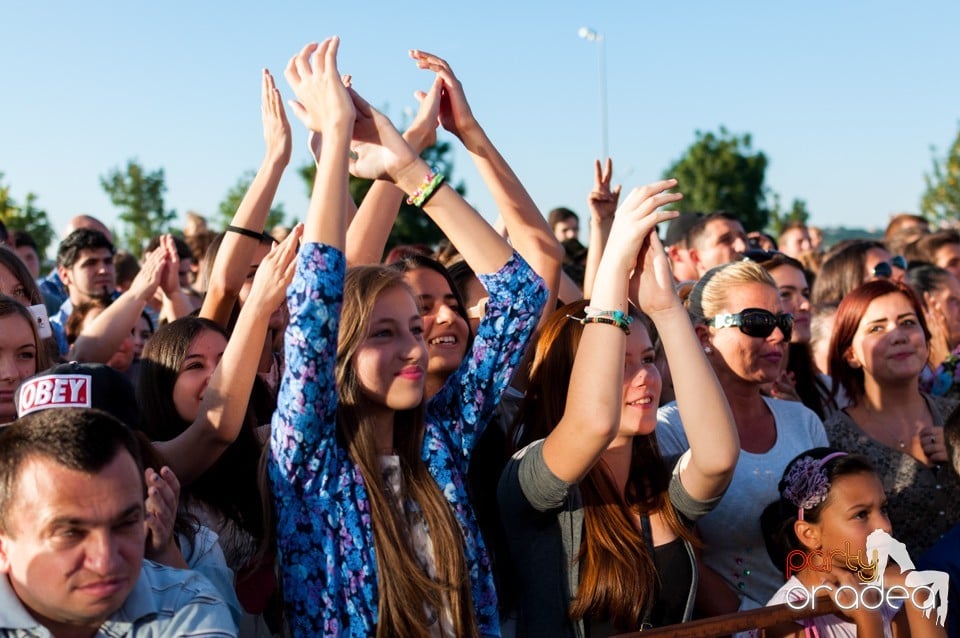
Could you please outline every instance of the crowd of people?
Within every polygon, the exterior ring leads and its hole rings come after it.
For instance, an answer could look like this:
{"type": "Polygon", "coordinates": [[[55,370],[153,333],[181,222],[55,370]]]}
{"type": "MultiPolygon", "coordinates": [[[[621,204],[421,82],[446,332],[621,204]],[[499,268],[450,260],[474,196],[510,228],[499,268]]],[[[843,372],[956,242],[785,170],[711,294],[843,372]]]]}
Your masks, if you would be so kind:
{"type": "Polygon", "coordinates": [[[735,211],[676,212],[684,186],[669,178],[620,194],[610,160],[597,161],[588,199],[590,238],[583,246],[577,213],[564,207],[543,215],[473,113],[462,84],[446,61],[425,51],[409,52],[433,82],[404,133],[364,100],[337,66],[338,38],[304,46],[284,69],[293,114],[306,128],[317,171],[303,224],[287,229],[264,229],[294,138],[280,91],[266,69],[260,83],[265,154],[258,172],[223,234],[193,215],[181,236],[157,236],[138,256],[116,251],[110,229],[89,214],[72,219],[48,275],[28,231],[0,237],[0,614],[1,636],[607,636],[810,599],[818,589],[834,596],[834,612],[765,628],[766,636],[957,635],[960,551],[960,234],[905,213],[892,219],[884,240],[857,239],[826,247],[816,229],[792,222],[776,237],[746,232],[735,211]],[[475,163],[501,214],[492,226],[422,156],[440,127],[455,136],[475,163]],[[404,198],[441,228],[443,246],[386,245],[404,198]],[[903,548],[868,578],[838,554],[868,558],[878,530],[903,548]],[[840,595],[878,584],[880,593],[912,590],[888,604],[843,606],[840,595]],[[358,208],[347,189],[350,174],[373,181],[358,208]]]}

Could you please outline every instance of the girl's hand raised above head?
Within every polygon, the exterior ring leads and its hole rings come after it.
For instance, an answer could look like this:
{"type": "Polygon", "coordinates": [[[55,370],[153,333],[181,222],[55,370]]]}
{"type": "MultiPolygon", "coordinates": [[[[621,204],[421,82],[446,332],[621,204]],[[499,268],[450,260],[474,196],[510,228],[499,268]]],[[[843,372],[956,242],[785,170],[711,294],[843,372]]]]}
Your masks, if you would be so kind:
{"type": "Polygon", "coordinates": [[[356,116],[352,102],[338,70],[336,57],[340,40],[335,36],[324,40],[321,44],[311,43],[304,47],[300,53],[291,58],[285,70],[285,76],[298,99],[290,102],[296,115],[311,130],[326,136],[340,132],[351,133],[356,116]]]}
{"type": "Polygon", "coordinates": [[[353,101],[356,115],[350,154],[350,172],[357,177],[372,179],[383,179],[396,183],[405,172],[416,166],[419,156],[404,139],[387,117],[375,109],[351,88],[349,94],[353,101]]]}
{"type": "Polygon", "coordinates": [[[435,72],[442,81],[442,92],[440,97],[439,118],[442,127],[456,136],[469,147],[465,138],[479,129],[479,125],[467,101],[461,82],[457,79],[450,66],[445,60],[435,55],[420,50],[410,50],[410,57],[416,61],[419,68],[435,72]]]}
{"type": "Polygon", "coordinates": [[[289,163],[292,147],[291,130],[279,91],[276,87],[274,79],[268,70],[263,69],[261,106],[263,129],[268,156],[276,158],[284,164],[289,163]]]}
{"type": "Polygon", "coordinates": [[[264,308],[266,312],[271,313],[284,301],[287,288],[292,281],[295,272],[296,262],[296,257],[304,227],[302,223],[296,225],[282,243],[274,244],[267,256],[262,260],[257,270],[250,292],[250,297],[257,306],[264,308]]]}
{"type": "Polygon", "coordinates": [[[629,276],[637,264],[643,243],[659,223],[676,217],[679,212],[659,210],[663,206],[682,199],[682,194],[667,192],[677,184],[676,179],[669,179],[633,189],[615,214],[610,236],[604,254],[604,259],[614,259],[616,264],[623,269],[623,275],[629,276]]]}

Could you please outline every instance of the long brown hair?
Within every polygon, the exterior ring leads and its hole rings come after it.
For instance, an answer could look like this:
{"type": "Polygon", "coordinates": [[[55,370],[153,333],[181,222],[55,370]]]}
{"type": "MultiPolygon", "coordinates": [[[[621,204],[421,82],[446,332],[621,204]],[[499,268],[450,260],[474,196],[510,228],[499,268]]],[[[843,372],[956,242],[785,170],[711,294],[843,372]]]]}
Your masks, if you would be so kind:
{"type": "Polygon", "coordinates": [[[429,531],[437,574],[435,581],[424,571],[417,559],[411,543],[405,515],[389,495],[381,473],[376,442],[376,426],[356,372],[354,358],[368,331],[373,308],[377,299],[383,292],[396,288],[409,289],[397,270],[380,266],[364,266],[349,269],[346,275],[337,354],[336,375],[339,405],[337,416],[337,437],[359,469],[367,488],[378,569],[379,611],[376,636],[429,636],[425,604],[440,617],[449,606],[456,636],[472,636],[478,633],[473,611],[469,575],[463,550],[464,539],[450,506],[421,458],[425,427],[425,410],[423,401],[413,409],[396,411],[394,415],[394,448],[399,456],[404,496],[417,504],[429,531]]]}
{"type": "MultiPolygon", "coordinates": [[[[653,604],[658,579],[652,553],[633,521],[636,515],[647,516],[658,512],[678,536],[692,542],[692,535],[681,522],[670,502],[668,491],[670,472],[660,455],[655,433],[633,438],[631,463],[625,493],[620,493],[604,460],[598,461],[579,485],[584,507],[585,531],[578,558],[580,562],[579,586],[569,611],[571,618],[594,617],[609,617],[618,630],[628,631],[639,627],[646,611],[653,604]]],[[[511,439],[520,448],[549,434],[563,416],[572,367],[583,329],[579,322],[570,320],[568,316],[583,316],[588,301],[582,300],[559,308],[546,321],[537,340],[528,389],[513,425],[511,439]]],[[[654,327],[645,316],[631,308],[631,314],[639,320],[633,323],[646,329],[655,343],[657,337],[654,327]]]]}

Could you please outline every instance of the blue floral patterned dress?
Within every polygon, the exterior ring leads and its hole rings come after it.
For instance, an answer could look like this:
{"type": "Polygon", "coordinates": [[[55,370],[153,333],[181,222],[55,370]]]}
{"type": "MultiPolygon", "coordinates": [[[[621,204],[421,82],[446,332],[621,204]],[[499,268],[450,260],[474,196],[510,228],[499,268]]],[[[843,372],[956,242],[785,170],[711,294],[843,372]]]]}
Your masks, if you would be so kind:
{"type": "MultiPolygon", "coordinates": [[[[287,293],[290,318],[285,337],[286,366],[272,423],[270,477],[276,510],[278,547],[288,619],[295,636],[312,637],[330,635],[373,636],[378,613],[377,568],[368,499],[361,472],[335,438],[337,397],[335,382],[335,361],[345,267],[344,253],[326,245],[306,243],[301,249],[295,278],[287,293]]],[[[491,296],[471,351],[443,387],[428,403],[422,457],[452,508],[464,534],[464,550],[472,584],[472,593],[479,630],[485,635],[499,635],[499,619],[490,561],[467,495],[466,478],[471,449],[489,420],[531,337],[547,295],[543,282],[517,254],[496,273],[479,277],[491,296]]]]}

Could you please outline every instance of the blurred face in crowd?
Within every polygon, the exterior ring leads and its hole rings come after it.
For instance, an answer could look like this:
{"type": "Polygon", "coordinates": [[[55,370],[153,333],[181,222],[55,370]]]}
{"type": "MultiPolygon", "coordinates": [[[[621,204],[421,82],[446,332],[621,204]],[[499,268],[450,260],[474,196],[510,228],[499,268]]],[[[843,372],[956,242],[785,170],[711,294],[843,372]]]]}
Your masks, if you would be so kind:
{"type": "Polygon", "coordinates": [[[804,226],[787,230],[779,239],[779,245],[780,251],[789,256],[798,259],[804,254],[810,252],[812,248],[810,233],[804,226]]]}
{"type": "Polygon", "coordinates": [[[141,315],[136,324],[132,332],[132,341],[134,361],[139,361],[141,357],[144,346],[146,342],[152,335],[152,331],[150,323],[147,318],[141,315]]]}
{"type": "Polygon", "coordinates": [[[31,275],[36,281],[40,276],[40,259],[35,249],[27,244],[13,248],[26,266],[31,275]]]}
{"type": "Polygon", "coordinates": [[[935,251],[934,258],[934,264],[949,271],[960,280],[960,244],[950,243],[942,246],[935,251]]]}
{"type": "Polygon", "coordinates": [[[554,226],[554,232],[555,236],[560,243],[570,239],[576,239],[579,234],[579,222],[577,218],[573,217],[570,217],[558,222],[554,226]]]}
{"type": "Polygon", "coordinates": [[[26,319],[18,314],[10,314],[0,318],[0,423],[7,423],[16,419],[16,411],[14,403],[14,394],[21,381],[35,374],[38,354],[33,329],[26,319]]]}
{"type": "Polygon", "coordinates": [[[707,222],[703,233],[696,241],[696,245],[690,247],[690,252],[700,276],[713,267],[734,261],[747,247],[746,235],[740,222],[721,217],[717,217],[707,222]]]}
{"type": "Polygon", "coordinates": [[[32,303],[25,287],[15,276],[11,270],[0,263],[0,293],[13,297],[26,306],[30,306],[32,303]]]}
{"type": "Polygon", "coordinates": [[[893,281],[902,282],[905,276],[905,270],[894,263],[893,255],[883,248],[875,247],[868,250],[865,257],[864,264],[865,268],[864,277],[864,282],[870,281],[883,277],[882,272],[886,267],[877,268],[882,263],[888,264],[891,274],[889,278],[893,281]]]}
{"type": "Polygon", "coordinates": [[[100,471],[92,474],[70,469],[47,457],[33,456],[24,461],[14,486],[14,493],[0,535],[0,578],[8,578],[13,590],[26,609],[55,635],[75,635],[84,630],[91,636],[123,604],[136,584],[140,572],[145,544],[142,477],[133,458],[125,449],[100,471]]]}
{"type": "Polygon", "coordinates": [[[770,271],[771,276],[777,284],[784,312],[792,314],[794,319],[793,332],[790,342],[799,343],[809,343],[811,335],[811,309],[809,297],[810,293],[805,274],[793,266],[783,265],[770,271]]]}
{"type": "Polygon", "coordinates": [[[192,422],[197,418],[205,390],[222,356],[226,346],[226,339],[220,334],[212,330],[202,330],[192,341],[180,366],[173,390],[173,401],[179,416],[187,422],[192,422]]]}

